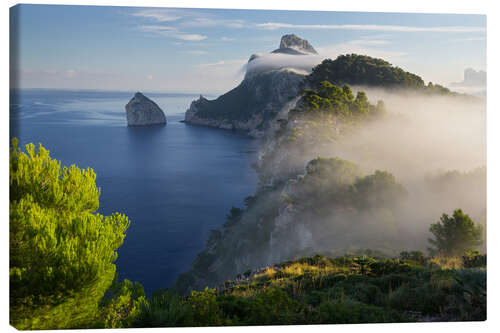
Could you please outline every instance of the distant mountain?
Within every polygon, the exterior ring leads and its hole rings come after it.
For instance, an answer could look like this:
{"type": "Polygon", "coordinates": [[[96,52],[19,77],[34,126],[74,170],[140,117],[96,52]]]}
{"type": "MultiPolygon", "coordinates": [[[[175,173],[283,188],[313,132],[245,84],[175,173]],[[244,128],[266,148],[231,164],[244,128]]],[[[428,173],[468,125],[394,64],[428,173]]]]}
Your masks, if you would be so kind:
{"type": "Polygon", "coordinates": [[[481,70],[477,71],[471,68],[467,68],[464,72],[464,78],[462,82],[458,82],[450,83],[450,87],[459,92],[465,93],[485,99],[487,96],[487,73],[481,70]]]}
{"type": "Polygon", "coordinates": [[[452,86],[467,87],[474,86],[481,87],[485,87],[487,82],[487,75],[485,71],[477,71],[471,68],[467,68],[464,72],[464,80],[461,82],[457,82],[449,84],[452,86]]]}

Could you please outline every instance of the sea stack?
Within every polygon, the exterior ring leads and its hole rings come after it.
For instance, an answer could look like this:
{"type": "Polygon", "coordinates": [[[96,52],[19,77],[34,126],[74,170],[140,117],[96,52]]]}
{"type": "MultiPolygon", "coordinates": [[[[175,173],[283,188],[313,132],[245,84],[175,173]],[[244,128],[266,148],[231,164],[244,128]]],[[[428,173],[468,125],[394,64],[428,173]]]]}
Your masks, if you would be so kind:
{"type": "Polygon", "coordinates": [[[159,125],[163,125],[167,123],[166,118],[164,113],[158,105],[138,91],[131,100],[127,104],[125,107],[128,126],[138,126],[159,125]]]}

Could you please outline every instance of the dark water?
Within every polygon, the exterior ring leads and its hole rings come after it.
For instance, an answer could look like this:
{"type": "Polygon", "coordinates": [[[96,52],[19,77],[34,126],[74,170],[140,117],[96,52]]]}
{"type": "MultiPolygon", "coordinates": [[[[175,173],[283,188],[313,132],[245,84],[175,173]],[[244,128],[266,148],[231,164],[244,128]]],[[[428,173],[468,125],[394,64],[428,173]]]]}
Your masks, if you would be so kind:
{"type": "Polygon", "coordinates": [[[23,146],[27,142],[41,143],[50,151],[52,157],[62,161],[63,165],[75,164],[81,168],[92,167],[97,175],[97,185],[101,187],[100,212],[106,215],[116,211],[125,213],[132,222],[123,245],[118,251],[117,265],[119,277],[141,282],[148,292],[161,287],[168,287],[174,282],[178,274],[189,269],[195,256],[204,246],[209,230],[221,226],[231,206],[241,206],[245,197],[252,194],[256,183],[256,176],[250,165],[255,159],[257,142],[232,132],[192,126],[179,122],[189,104],[196,96],[173,94],[145,94],[158,103],[167,114],[167,126],[140,128],[130,128],[126,126],[124,106],[134,93],[127,93],[32,90],[22,90],[11,94],[11,136],[16,135],[23,146]]]}

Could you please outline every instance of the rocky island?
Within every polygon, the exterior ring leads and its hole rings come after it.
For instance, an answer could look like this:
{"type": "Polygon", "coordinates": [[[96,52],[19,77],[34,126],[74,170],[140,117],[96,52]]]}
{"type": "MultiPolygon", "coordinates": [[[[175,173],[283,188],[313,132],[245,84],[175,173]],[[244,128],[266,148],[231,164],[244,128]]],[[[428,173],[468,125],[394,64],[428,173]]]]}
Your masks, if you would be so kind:
{"type": "Polygon", "coordinates": [[[131,100],[127,104],[125,107],[128,126],[138,126],[159,125],[163,125],[167,123],[166,118],[164,113],[161,109],[156,103],[145,96],[141,93],[137,92],[131,100]]]}

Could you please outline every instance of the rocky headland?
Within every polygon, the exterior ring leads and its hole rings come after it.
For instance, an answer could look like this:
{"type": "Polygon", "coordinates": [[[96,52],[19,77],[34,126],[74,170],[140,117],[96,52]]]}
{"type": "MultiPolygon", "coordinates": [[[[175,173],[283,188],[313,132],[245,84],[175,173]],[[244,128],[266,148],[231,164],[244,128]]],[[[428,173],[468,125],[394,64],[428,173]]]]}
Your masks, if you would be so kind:
{"type": "MultiPolygon", "coordinates": [[[[278,126],[277,119],[286,118],[286,111],[293,106],[294,100],[301,88],[301,84],[307,72],[294,69],[280,61],[272,62],[273,66],[268,66],[257,64],[262,55],[252,54],[249,59],[245,76],[243,80],[237,87],[213,100],[208,100],[202,96],[197,100],[193,101],[185,114],[185,122],[191,124],[212,127],[229,130],[243,131],[252,137],[262,137],[268,129],[274,129],[278,126]]],[[[318,54],[307,40],[303,40],[293,34],[283,36],[280,43],[280,47],[267,56],[277,56],[279,52],[288,57],[318,54]]]]}

